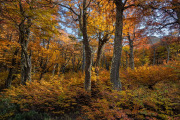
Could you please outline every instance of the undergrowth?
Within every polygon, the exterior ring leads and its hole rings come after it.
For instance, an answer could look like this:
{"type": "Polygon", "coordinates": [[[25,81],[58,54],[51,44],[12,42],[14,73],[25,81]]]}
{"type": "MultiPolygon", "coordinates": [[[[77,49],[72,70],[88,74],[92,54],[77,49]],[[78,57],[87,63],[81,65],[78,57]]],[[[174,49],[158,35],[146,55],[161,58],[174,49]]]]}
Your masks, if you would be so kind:
{"type": "Polygon", "coordinates": [[[0,100],[0,119],[28,119],[30,116],[34,119],[65,119],[92,120],[114,120],[118,119],[127,120],[138,120],[142,119],[151,120],[162,119],[167,120],[176,120],[180,119],[180,110],[179,103],[180,99],[179,92],[179,73],[177,65],[170,64],[165,66],[148,66],[137,68],[134,70],[128,70],[121,73],[122,78],[123,90],[119,92],[111,89],[111,84],[109,78],[109,72],[102,69],[97,77],[93,71],[92,78],[92,89],[91,93],[84,91],[84,75],[81,73],[68,73],[60,77],[56,76],[53,77],[49,80],[34,81],[29,83],[25,86],[12,87],[8,89],[1,93],[0,100]],[[163,69],[164,73],[161,73],[163,69]],[[33,116],[37,116],[36,118],[33,116]]]}

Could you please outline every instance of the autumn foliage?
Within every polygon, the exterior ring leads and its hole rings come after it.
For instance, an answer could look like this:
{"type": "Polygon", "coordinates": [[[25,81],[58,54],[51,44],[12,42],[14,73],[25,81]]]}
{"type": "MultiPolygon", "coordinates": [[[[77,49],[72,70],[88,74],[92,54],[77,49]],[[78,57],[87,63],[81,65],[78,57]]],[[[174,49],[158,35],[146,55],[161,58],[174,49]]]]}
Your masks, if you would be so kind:
{"type": "Polygon", "coordinates": [[[0,119],[6,120],[86,120],[180,120],[180,88],[180,40],[179,33],[180,23],[179,0],[1,0],[0,3],[0,119]]]}
{"type": "Polygon", "coordinates": [[[112,119],[110,120],[117,119],[159,119],[178,119],[178,112],[179,108],[175,105],[178,104],[178,97],[176,96],[178,92],[178,80],[179,74],[175,74],[177,66],[173,64],[170,64],[166,66],[139,67],[133,71],[127,70],[127,73],[124,73],[123,84],[127,85],[131,88],[124,88],[124,91],[119,92],[112,90],[111,85],[109,81],[108,75],[108,71],[101,71],[99,77],[95,76],[95,72],[92,78],[92,90],[91,94],[85,91],[83,86],[83,76],[81,73],[71,74],[73,73],[68,73],[60,77],[55,76],[48,81],[47,80],[35,81],[29,83],[25,86],[12,87],[4,92],[1,98],[2,103],[6,102],[5,105],[0,105],[2,107],[8,104],[12,104],[17,107],[12,109],[6,113],[1,112],[1,119],[16,117],[18,113],[24,114],[33,111],[37,112],[41,119],[45,119],[43,117],[44,113],[46,113],[53,118],[58,116],[59,118],[64,119],[75,117],[77,119],[112,119]],[[153,72],[148,72],[148,70],[154,70],[158,73],[158,67],[166,71],[172,73],[166,74],[159,74],[158,75],[153,72]],[[147,77],[142,79],[135,77],[137,76],[144,76],[146,70],[146,76],[152,77],[151,80],[147,77]],[[149,89],[147,85],[153,85],[153,89],[149,89]],[[140,85],[142,86],[134,88],[129,86],[135,86],[140,85]],[[137,71],[143,71],[137,75],[137,71]],[[10,101],[3,101],[7,99],[10,101]]]}
{"type": "Polygon", "coordinates": [[[161,66],[163,65],[159,66],[144,66],[133,69],[135,70],[127,69],[128,70],[124,72],[124,80],[125,78],[128,82],[138,85],[142,85],[150,87],[152,89],[154,88],[152,88],[156,83],[161,82],[177,82],[179,79],[179,72],[175,70],[177,69],[172,66],[168,65],[164,66],[165,65],[161,66]]]}

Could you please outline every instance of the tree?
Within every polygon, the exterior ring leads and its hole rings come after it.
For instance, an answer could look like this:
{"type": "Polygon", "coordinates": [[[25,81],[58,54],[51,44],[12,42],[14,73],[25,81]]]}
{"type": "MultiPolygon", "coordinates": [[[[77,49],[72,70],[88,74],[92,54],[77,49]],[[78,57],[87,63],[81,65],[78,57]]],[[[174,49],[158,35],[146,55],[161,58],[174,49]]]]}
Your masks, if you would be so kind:
{"type": "Polygon", "coordinates": [[[21,83],[24,84],[25,84],[26,80],[31,80],[31,56],[27,51],[27,46],[29,41],[30,29],[31,23],[31,19],[25,12],[23,4],[27,4],[26,3],[19,0],[20,1],[3,2],[6,4],[2,5],[3,8],[1,14],[4,17],[9,18],[9,20],[12,20],[18,29],[19,35],[19,40],[21,47],[21,83]],[[18,12],[18,13],[14,13],[14,12],[16,11],[19,11],[18,12]],[[12,16],[13,13],[16,15],[12,16]],[[14,11],[11,10],[16,10],[14,11]],[[13,5],[14,4],[16,5],[13,5]],[[17,8],[19,9],[16,9],[17,8]],[[9,13],[10,12],[12,13],[9,13]],[[19,21],[16,21],[17,20],[19,21]]]}
{"type": "Polygon", "coordinates": [[[161,41],[160,41],[163,46],[165,46],[167,53],[167,57],[166,62],[168,63],[170,59],[170,52],[171,54],[170,44],[174,42],[176,37],[170,36],[166,36],[162,38],[161,41]]]}
{"type": "Polygon", "coordinates": [[[7,88],[11,86],[11,82],[15,77],[15,75],[13,74],[17,73],[18,69],[18,65],[17,64],[19,61],[19,53],[18,55],[20,47],[19,45],[19,41],[17,35],[18,37],[17,33],[18,34],[16,29],[10,25],[8,23],[6,19],[4,17],[3,22],[4,20],[4,24],[2,24],[1,29],[0,38],[1,42],[0,46],[0,50],[2,54],[0,61],[1,65],[0,67],[3,67],[4,65],[4,69],[8,69],[8,75],[6,80],[5,81],[5,87],[7,88]],[[12,29],[9,29],[10,28],[12,29]]]}
{"type": "Polygon", "coordinates": [[[57,5],[58,5],[64,8],[69,10],[71,12],[66,14],[68,14],[74,18],[73,16],[77,17],[76,18],[75,21],[78,21],[78,25],[82,34],[83,38],[83,44],[85,48],[85,80],[84,84],[86,92],[87,91],[91,91],[91,73],[92,59],[91,50],[89,42],[89,39],[87,31],[87,23],[88,11],[87,11],[89,6],[91,2],[91,0],[87,1],[88,0],[83,0],[82,2],[78,1],[79,2],[75,1],[71,1],[62,3],[56,2],[53,3],[57,5]],[[76,4],[75,6],[73,2],[77,3],[76,4]]]}
{"type": "Polygon", "coordinates": [[[113,84],[113,88],[117,90],[121,90],[121,84],[119,76],[119,70],[121,57],[122,45],[122,38],[123,22],[123,13],[124,7],[126,3],[125,1],[124,4],[122,0],[114,0],[114,2],[116,6],[116,17],[115,32],[114,47],[113,52],[113,56],[112,60],[111,69],[110,77],[111,81],[113,84]]]}
{"type": "Polygon", "coordinates": [[[114,47],[113,52],[113,56],[112,60],[111,69],[110,77],[111,81],[113,84],[113,88],[117,90],[121,90],[121,84],[119,76],[119,70],[121,58],[122,47],[122,43],[123,37],[122,38],[123,26],[123,21],[124,17],[123,12],[127,9],[129,8],[143,6],[140,4],[147,2],[145,1],[132,1],[124,0],[126,1],[120,0],[114,0],[114,2],[116,6],[116,17],[115,32],[114,47]]]}
{"type": "Polygon", "coordinates": [[[150,1],[143,5],[141,6],[145,9],[149,11],[150,11],[149,14],[143,17],[144,18],[147,20],[143,22],[146,22],[146,30],[152,33],[153,31],[153,34],[158,32],[161,33],[165,30],[167,35],[170,31],[173,31],[178,30],[179,32],[180,26],[180,11],[179,7],[180,3],[178,0],[152,0],[154,1],[150,1]]]}
{"type": "Polygon", "coordinates": [[[158,42],[161,40],[157,37],[152,36],[148,38],[148,40],[151,46],[152,46],[153,52],[153,65],[155,65],[156,59],[156,49],[158,45],[158,42]]]}
{"type": "MultiPolygon", "coordinates": [[[[134,22],[132,22],[133,23],[128,25],[126,24],[125,23],[124,29],[124,33],[127,38],[129,45],[129,60],[130,68],[133,69],[134,69],[134,50],[133,50],[134,48],[135,34],[136,27],[135,29],[136,23],[134,22]],[[131,25],[131,29],[130,27],[131,25]]],[[[128,21],[129,22],[130,24],[130,21],[128,21]]]]}
{"type": "Polygon", "coordinates": [[[105,45],[109,40],[114,32],[114,25],[113,27],[114,21],[114,7],[113,2],[108,1],[96,0],[97,1],[93,1],[93,5],[91,6],[92,10],[88,19],[88,33],[91,37],[92,39],[96,39],[98,42],[96,60],[94,64],[95,68],[95,71],[97,74],[98,75],[100,64],[101,57],[103,52],[103,49],[105,45]]]}
{"type": "MultiPolygon", "coordinates": [[[[31,60],[32,50],[29,50],[28,46],[30,41],[31,41],[31,28],[37,29],[41,26],[39,23],[44,20],[44,24],[47,18],[48,20],[46,21],[52,21],[52,16],[49,17],[48,15],[52,13],[52,10],[54,13],[54,9],[50,10],[50,8],[56,8],[50,4],[48,4],[45,0],[37,2],[33,1],[25,0],[16,0],[14,1],[3,1],[2,0],[3,4],[1,4],[1,16],[7,20],[9,24],[13,25],[16,30],[17,30],[19,35],[18,34],[19,43],[21,47],[21,84],[25,85],[26,83],[26,81],[31,81],[31,67],[32,65],[31,60]],[[44,15],[40,15],[43,13],[48,13],[44,15]]],[[[48,23],[47,26],[49,25],[48,23]]]]}

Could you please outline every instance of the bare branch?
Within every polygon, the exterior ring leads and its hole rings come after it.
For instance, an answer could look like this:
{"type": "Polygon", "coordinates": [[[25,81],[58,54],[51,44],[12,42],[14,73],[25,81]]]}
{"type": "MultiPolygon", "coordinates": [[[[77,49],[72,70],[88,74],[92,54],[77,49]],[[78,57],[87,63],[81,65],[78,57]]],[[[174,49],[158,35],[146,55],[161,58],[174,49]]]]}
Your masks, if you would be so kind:
{"type": "Polygon", "coordinates": [[[125,10],[129,8],[137,6],[138,5],[132,4],[130,5],[129,5],[123,8],[125,9],[122,10],[125,10]]]}
{"type": "Polygon", "coordinates": [[[161,29],[162,29],[170,25],[177,24],[175,23],[179,24],[178,23],[177,21],[169,23],[168,23],[164,25],[161,27],[158,28],[161,29]]]}
{"type": "Polygon", "coordinates": [[[127,0],[125,0],[123,4],[123,6],[125,6],[127,2],[127,0]]]}
{"type": "Polygon", "coordinates": [[[73,7],[63,5],[63,4],[58,3],[54,2],[55,5],[59,5],[60,6],[68,9],[77,16],[79,16],[79,14],[75,12],[72,8],[73,7]]]}
{"type": "Polygon", "coordinates": [[[87,6],[84,8],[87,9],[88,8],[92,0],[89,0],[89,2],[87,6]]]}

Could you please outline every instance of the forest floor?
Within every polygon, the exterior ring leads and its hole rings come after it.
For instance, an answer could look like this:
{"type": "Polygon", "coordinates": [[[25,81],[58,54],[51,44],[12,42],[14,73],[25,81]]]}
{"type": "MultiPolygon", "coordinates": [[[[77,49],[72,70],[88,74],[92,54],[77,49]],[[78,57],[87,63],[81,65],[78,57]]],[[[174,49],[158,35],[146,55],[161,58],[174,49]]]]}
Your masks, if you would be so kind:
{"type": "Polygon", "coordinates": [[[56,76],[52,77],[50,73],[45,75],[41,81],[34,81],[29,83],[25,86],[21,85],[16,85],[17,81],[13,81],[13,85],[10,89],[3,90],[0,95],[0,119],[21,120],[60,120],[58,119],[67,120],[75,119],[80,120],[126,120],[144,120],[142,119],[151,120],[156,120],[160,119],[169,120],[180,120],[180,81],[179,83],[180,74],[179,63],[175,64],[164,65],[158,66],[146,66],[135,68],[135,70],[128,69],[126,70],[121,70],[122,91],[116,91],[112,89],[109,77],[109,71],[103,70],[105,69],[100,70],[99,76],[95,76],[95,72],[92,72],[92,88],[91,92],[86,92],[84,89],[84,76],[81,72],[75,73],[70,72],[60,76],[61,77],[56,76]]]}

